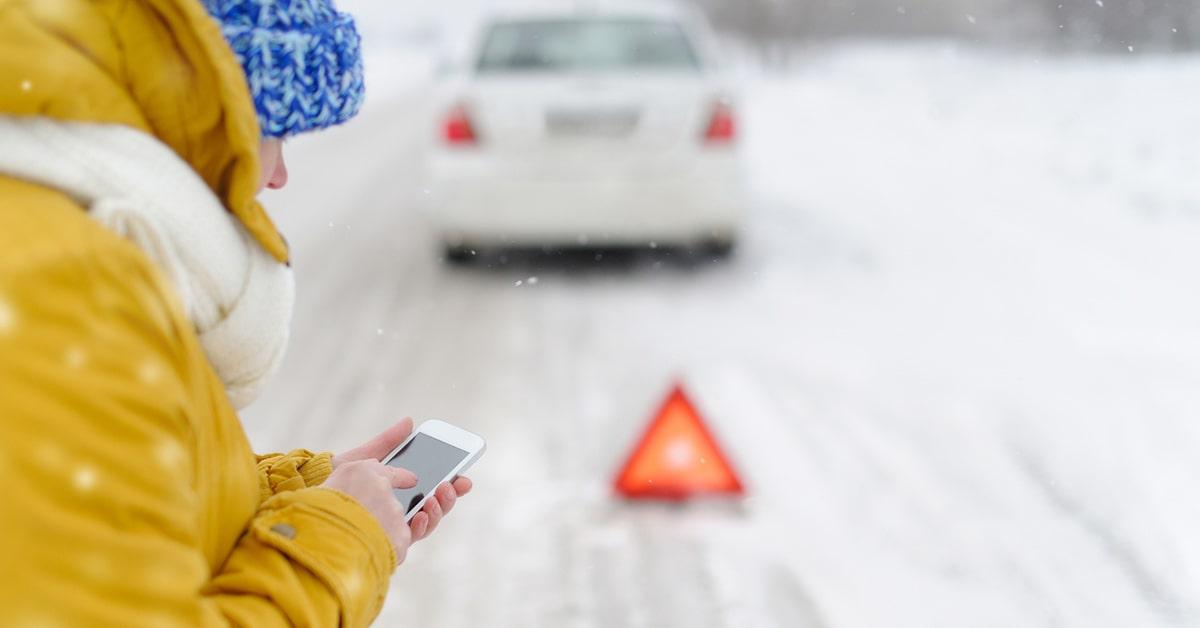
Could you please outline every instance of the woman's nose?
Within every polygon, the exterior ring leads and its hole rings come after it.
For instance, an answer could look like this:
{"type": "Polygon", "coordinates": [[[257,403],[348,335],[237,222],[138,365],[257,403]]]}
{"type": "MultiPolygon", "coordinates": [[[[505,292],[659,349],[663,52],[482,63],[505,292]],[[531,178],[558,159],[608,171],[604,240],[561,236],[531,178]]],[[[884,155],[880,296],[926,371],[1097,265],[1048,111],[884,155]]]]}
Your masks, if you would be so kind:
{"type": "Polygon", "coordinates": [[[273,171],[268,181],[267,186],[271,189],[277,190],[283,188],[288,183],[288,173],[286,165],[281,154],[277,162],[273,171]]]}

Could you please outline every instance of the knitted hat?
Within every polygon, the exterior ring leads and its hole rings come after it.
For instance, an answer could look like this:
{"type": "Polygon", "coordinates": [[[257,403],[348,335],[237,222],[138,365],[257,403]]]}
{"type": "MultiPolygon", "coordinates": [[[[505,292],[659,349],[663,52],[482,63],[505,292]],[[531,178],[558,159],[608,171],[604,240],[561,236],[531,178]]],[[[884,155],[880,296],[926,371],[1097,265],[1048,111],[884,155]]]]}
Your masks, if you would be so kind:
{"type": "Polygon", "coordinates": [[[202,0],[210,14],[219,21],[224,35],[243,66],[258,114],[262,135],[269,137],[284,137],[345,122],[359,111],[364,91],[360,39],[351,16],[336,11],[331,0],[202,0]]]}

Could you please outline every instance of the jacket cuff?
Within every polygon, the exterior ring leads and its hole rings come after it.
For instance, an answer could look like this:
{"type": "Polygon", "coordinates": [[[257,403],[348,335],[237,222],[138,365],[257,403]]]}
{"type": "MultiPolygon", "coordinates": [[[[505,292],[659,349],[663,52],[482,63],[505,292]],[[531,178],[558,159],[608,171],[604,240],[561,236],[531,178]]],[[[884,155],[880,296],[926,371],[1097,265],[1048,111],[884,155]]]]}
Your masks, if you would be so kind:
{"type": "Polygon", "coordinates": [[[257,463],[260,473],[260,491],[264,500],[275,494],[287,491],[297,490],[322,484],[332,472],[332,454],[328,452],[316,454],[304,449],[298,449],[285,454],[271,454],[257,456],[257,463]]]}
{"type": "Polygon", "coordinates": [[[373,618],[381,610],[396,563],[396,556],[390,540],[374,516],[356,500],[336,490],[320,488],[307,488],[278,494],[266,501],[252,525],[250,533],[262,543],[276,549],[320,578],[337,597],[343,614],[342,625],[359,625],[361,618],[373,618]]]}
{"type": "Polygon", "coordinates": [[[305,483],[307,487],[321,486],[333,471],[332,458],[333,456],[331,452],[322,452],[315,454],[311,454],[308,460],[299,469],[305,483]]]}

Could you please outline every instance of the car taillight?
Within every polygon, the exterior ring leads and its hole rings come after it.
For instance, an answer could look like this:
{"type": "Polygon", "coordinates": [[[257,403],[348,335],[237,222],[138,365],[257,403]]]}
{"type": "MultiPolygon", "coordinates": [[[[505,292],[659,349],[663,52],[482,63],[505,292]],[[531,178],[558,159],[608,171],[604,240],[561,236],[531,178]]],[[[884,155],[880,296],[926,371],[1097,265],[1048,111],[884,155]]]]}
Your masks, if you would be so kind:
{"type": "Polygon", "coordinates": [[[443,122],[443,138],[448,144],[457,145],[468,145],[475,144],[478,140],[466,109],[463,105],[458,105],[448,112],[443,122]]]}
{"type": "Polygon", "coordinates": [[[715,106],[707,129],[704,138],[707,143],[731,143],[736,137],[736,123],[733,111],[729,104],[719,101],[715,106]]]}

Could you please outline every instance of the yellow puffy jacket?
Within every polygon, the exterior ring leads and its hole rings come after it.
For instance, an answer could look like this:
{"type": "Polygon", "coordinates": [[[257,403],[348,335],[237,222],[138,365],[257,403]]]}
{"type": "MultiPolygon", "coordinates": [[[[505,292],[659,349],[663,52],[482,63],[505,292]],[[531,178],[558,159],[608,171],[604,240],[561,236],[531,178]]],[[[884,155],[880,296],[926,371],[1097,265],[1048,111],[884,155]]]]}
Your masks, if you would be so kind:
{"type": "MultiPolygon", "coordinates": [[[[256,457],[170,286],[139,249],[93,222],[74,200],[52,189],[0,176],[0,493],[0,624],[21,626],[326,625],[358,626],[370,623],[380,609],[395,559],[389,540],[370,514],[347,495],[317,486],[331,473],[330,455],[305,452],[256,457]]],[[[198,0],[0,0],[0,115],[41,115],[60,119],[125,125],[155,135],[189,163],[265,248],[281,261],[288,255],[282,239],[256,201],[258,128],[240,66],[198,0]]]]}

